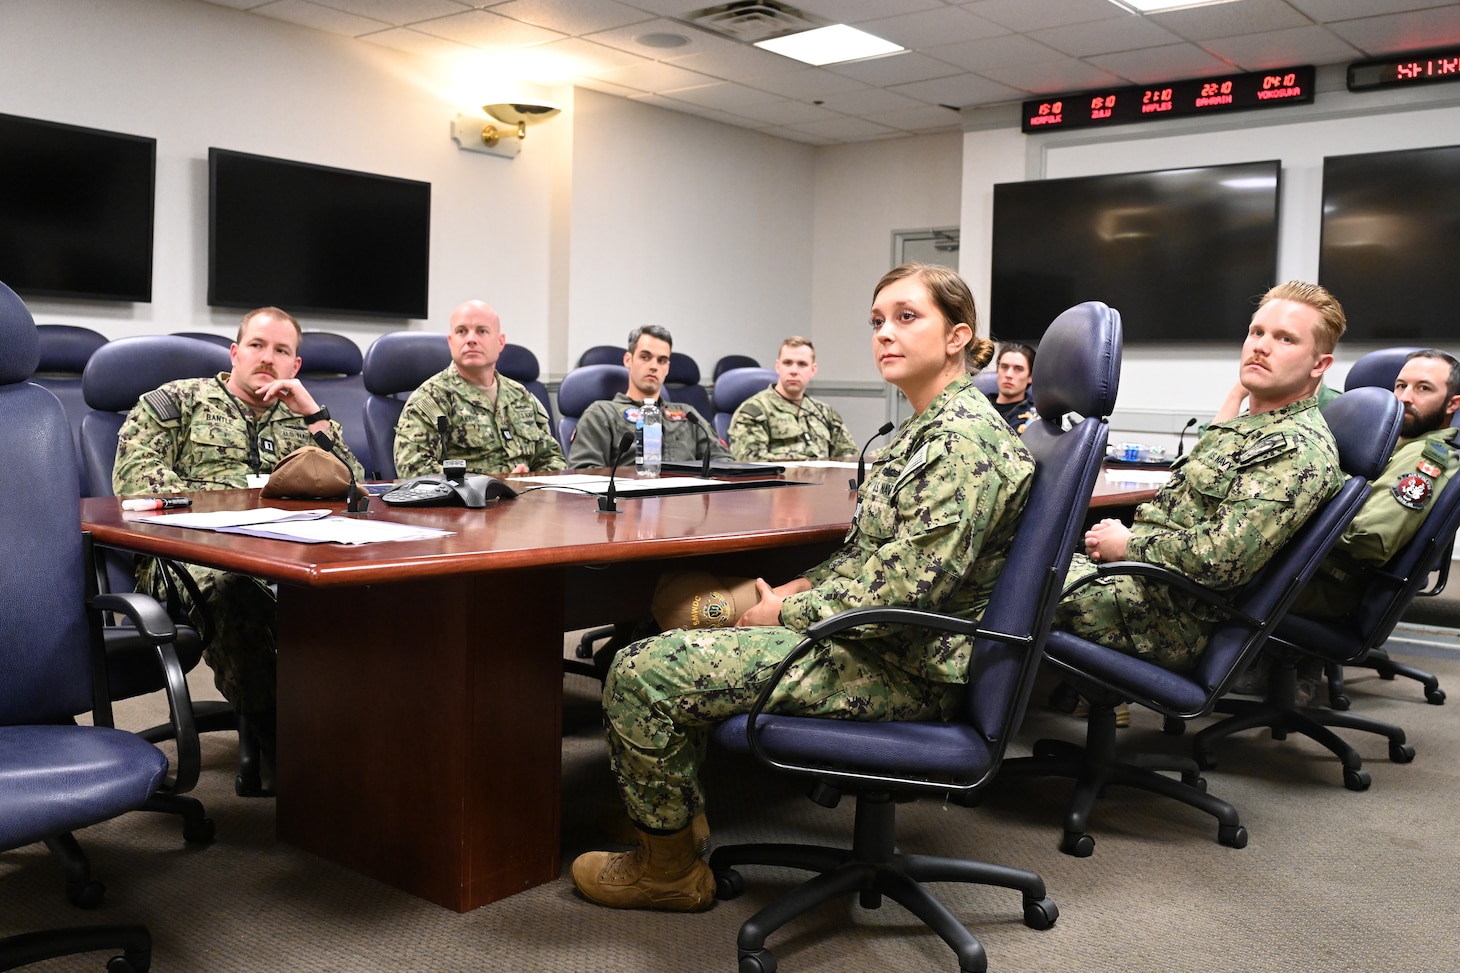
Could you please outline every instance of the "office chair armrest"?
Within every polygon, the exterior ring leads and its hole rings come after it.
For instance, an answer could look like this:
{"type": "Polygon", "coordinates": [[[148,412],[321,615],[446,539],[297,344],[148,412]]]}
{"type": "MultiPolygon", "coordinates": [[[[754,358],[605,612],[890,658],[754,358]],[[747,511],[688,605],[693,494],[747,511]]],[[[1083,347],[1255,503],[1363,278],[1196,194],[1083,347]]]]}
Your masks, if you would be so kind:
{"type": "MultiPolygon", "coordinates": [[[[136,630],[136,637],[144,639],[151,644],[165,678],[171,719],[176,735],[177,766],[175,775],[163,782],[160,790],[178,794],[188,793],[197,785],[201,767],[200,743],[193,716],[193,708],[185,674],[172,642],[176,637],[176,626],[161,605],[149,596],[135,592],[98,594],[91,597],[90,606],[96,613],[107,612],[124,615],[136,630]]],[[[105,647],[98,641],[98,651],[104,653],[105,647]]],[[[105,674],[104,662],[100,671],[105,674]]],[[[104,725],[112,725],[108,718],[104,725]]]]}
{"type": "Polygon", "coordinates": [[[1261,621],[1233,605],[1228,595],[1193,581],[1185,576],[1166,568],[1144,562],[1118,561],[1096,565],[1096,572],[1082,577],[1063,588],[1061,599],[1066,598],[1074,592],[1094,582],[1108,577],[1127,576],[1147,577],[1169,585],[1194,598],[1252,627],[1261,627],[1261,621]]]}

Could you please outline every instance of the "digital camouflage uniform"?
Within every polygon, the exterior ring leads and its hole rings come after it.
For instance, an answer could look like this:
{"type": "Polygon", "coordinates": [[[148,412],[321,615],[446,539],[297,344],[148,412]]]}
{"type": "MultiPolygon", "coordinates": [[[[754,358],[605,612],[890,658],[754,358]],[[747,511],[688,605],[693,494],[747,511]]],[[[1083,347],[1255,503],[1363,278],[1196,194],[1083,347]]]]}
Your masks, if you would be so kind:
{"type": "MultiPolygon", "coordinates": [[[[623,434],[635,432],[641,403],[620,392],[611,400],[594,402],[583,413],[569,446],[568,464],[573,468],[606,467],[623,434]]],[[[693,407],[660,398],[662,430],[662,461],[667,462],[692,463],[702,458],[707,442],[713,459],[728,460],[733,457],[719,440],[713,428],[693,407]]]]}
{"type": "Polygon", "coordinates": [[[1321,617],[1342,617],[1351,613],[1358,603],[1368,577],[1367,568],[1385,564],[1412,539],[1430,513],[1434,499],[1446,488],[1457,465],[1456,437],[1460,430],[1445,426],[1401,443],[1373,486],[1372,493],[1308,586],[1300,594],[1292,609],[1299,614],[1321,617]]]}
{"type": "MultiPolygon", "coordinates": [[[[798,644],[809,625],[845,610],[872,605],[903,605],[979,618],[1002,568],[1029,491],[1034,465],[1027,451],[966,378],[942,391],[921,415],[911,417],[875,463],[863,486],[848,538],[836,553],[804,575],[814,587],[784,599],[778,626],[673,631],[632,644],[616,656],[605,684],[604,700],[611,758],[630,817],[650,828],[671,831],[684,827],[704,802],[697,771],[705,753],[708,727],[749,709],[771,671],[798,644]]],[[[792,667],[769,708],[775,712],[869,720],[947,718],[960,698],[972,647],[971,639],[886,626],[865,626],[821,644],[792,667]]]]}
{"type": "Polygon", "coordinates": [[[858,450],[839,414],[828,406],[805,395],[799,404],[790,402],[772,386],[743,401],[733,415],[727,437],[735,459],[743,461],[779,461],[822,460],[856,455],[858,450]]]}
{"type": "Polygon", "coordinates": [[[398,420],[394,445],[394,459],[398,477],[412,477],[441,472],[442,458],[465,460],[468,472],[486,474],[509,472],[520,463],[532,471],[554,471],[563,469],[566,463],[552,431],[551,423],[540,401],[522,385],[498,373],[496,401],[464,378],[453,364],[425,381],[409,397],[398,420]],[[448,443],[444,458],[437,419],[444,415],[448,420],[448,443]]]}
{"type": "MultiPolygon", "coordinates": [[[[1334,440],[1312,396],[1273,411],[1210,424],[1187,455],[1173,464],[1171,478],[1149,502],[1137,507],[1125,560],[1160,565],[1215,590],[1229,590],[1247,583],[1322,504],[1336,493],[1343,481],[1334,440]]],[[[1125,576],[1101,579],[1064,598],[1057,610],[1053,626],[1178,671],[1191,669],[1221,616],[1218,611],[1153,580],[1125,576]]],[[[1067,584],[1094,571],[1095,565],[1082,554],[1076,554],[1066,578],[1067,584]]]]}
{"type": "MultiPolygon", "coordinates": [[[[177,380],[143,396],[130,412],[119,433],[112,488],[118,496],[247,487],[248,473],[269,474],[283,458],[300,447],[316,445],[301,417],[277,402],[259,417],[225,388],[228,372],[214,378],[177,380]]],[[[244,715],[270,711],[274,704],[275,599],[266,582],[255,578],[195,565],[184,566],[197,582],[214,631],[204,652],[219,691],[244,715]]],[[[167,593],[163,569],[154,558],[139,559],[136,588],[165,601],[167,593]]],[[[364,479],[363,469],[345,445],[341,427],[332,419],[329,429],[338,453],[351,466],[357,478],[364,479]]],[[[186,605],[187,591],[179,590],[186,605]]]]}

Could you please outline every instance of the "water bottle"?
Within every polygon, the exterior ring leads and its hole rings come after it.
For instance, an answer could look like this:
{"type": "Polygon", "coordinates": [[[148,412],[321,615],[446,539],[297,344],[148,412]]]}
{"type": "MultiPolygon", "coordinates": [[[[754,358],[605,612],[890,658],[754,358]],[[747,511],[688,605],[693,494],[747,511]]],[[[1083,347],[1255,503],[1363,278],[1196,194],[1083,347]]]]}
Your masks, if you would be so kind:
{"type": "Polygon", "coordinates": [[[655,400],[645,400],[642,407],[638,424],[638,441],[637,472],[640,477],[652,478],[660,476],[662,456],[662,437],[663,429],[660,410],[655,400]]]}

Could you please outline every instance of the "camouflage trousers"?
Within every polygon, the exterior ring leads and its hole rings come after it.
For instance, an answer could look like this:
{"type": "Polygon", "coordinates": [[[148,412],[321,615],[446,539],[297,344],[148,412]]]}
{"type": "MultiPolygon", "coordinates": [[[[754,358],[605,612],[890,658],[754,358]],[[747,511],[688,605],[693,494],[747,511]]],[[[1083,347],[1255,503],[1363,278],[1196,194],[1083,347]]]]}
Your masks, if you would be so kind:
{"type": "MultiPolygon", "coordinates": [[[[1205,647],[1212,624],[1194,615],[1185,600],[1176,601],[1167,585],[1132,576],[1102,578],[1063,598],[1056,610],[1053,627],[1177,671],[1191,670],[1205,647]]],[[[1065,586],[1095,572],[1097,566],[1083,554],[1076,554],[1066,575],[1065,586]]]]}
{"type": "MultiPolygon", "coordinates": [[[[275,704],[275,638],[276,598],[266,582],[249,576],[188,564],[183,566],[197,583],[212,630],[203,656],[214,673],[216,687],[238,712],[247,715],[273,710],[275,704]]],[[[155,559],[142,560],[137,573],[137,588],[165,602],[167,594],[162,568],[155,559]]],[[[184,604],[191,607],[188,593],[179,583],[178,594],[184,604]]]]}
{"type": "MultiPolygon", "coordinates": [[[[747,713],[775,668],[803,637],[783,627],[748,628],[678,629],[632,644],[616,655],[605,684],[604,701],[611,761],[629,817],[647,827],[667,831],[682,830],[705,802],[697,770],[705,758],[710,728],[733,715],[747,713]]],[[[873,721],[946,718],[961,697],[963,686],[924,681],[886,661],[874,641],[824,641],[789,669],[767,709],[776,713],[873,721]]]]}

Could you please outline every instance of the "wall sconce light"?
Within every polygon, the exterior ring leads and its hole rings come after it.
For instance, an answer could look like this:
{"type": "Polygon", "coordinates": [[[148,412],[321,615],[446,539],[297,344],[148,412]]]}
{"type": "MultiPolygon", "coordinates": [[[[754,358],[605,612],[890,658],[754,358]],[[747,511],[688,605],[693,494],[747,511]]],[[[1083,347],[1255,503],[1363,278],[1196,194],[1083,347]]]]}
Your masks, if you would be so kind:
{"type": "Polygon", "coordinates": [[[452,137],[461,149],[512,158],[518,155],[528,127],[548,120],[560,113],[561,109],[555,105],[544,103],[494,103],[482,107],[492,119],[481,119],[458,114],[452,122],[452,137]]]}

